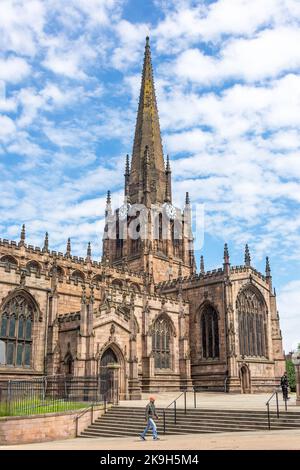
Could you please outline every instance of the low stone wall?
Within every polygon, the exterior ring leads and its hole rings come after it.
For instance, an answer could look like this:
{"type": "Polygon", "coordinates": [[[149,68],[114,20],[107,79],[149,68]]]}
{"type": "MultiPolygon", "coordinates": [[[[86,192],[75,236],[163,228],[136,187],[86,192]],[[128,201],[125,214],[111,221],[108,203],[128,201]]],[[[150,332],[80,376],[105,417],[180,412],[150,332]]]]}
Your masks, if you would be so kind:
{"type": "Polygon", "coordinates": [[[72,411],[19,417],[8,417],[0,418],[0,445],[19,444],[64,439],[76,437],[76,433],[80,434],[91,422],[104,413],[103,407],[98,406],[93,409],[93,418],[91,408],[76,421],[76,417],[81,414],[83,410],[72,411]]]}

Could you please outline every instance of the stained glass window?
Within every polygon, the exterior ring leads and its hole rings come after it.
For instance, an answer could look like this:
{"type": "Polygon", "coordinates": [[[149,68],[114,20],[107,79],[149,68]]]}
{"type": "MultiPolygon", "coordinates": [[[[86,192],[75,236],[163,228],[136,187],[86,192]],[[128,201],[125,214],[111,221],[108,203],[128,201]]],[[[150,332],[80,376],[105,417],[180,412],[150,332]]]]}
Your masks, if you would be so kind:
{"type": "Polygon", "coordinates": [[[202,358],[206,359],[219,357],[219,336],[218,315],[214,308],[210,305],[206,305],[203,310],[201,314],[201,322],[202,344],[202,358]]]}
{"type": "Polygon", "coordinates": [[[267,357],[266,343],[265,339],[266,335],[266,326],[267,320],[266,316],[267,312],[263,298],[255,289],[247,288],[240,293],[237,300],[237,310],[239,321],[239,332],[240,356],[267,357]]]}
{"type": "Polygon", "coordinates": [[[4,304],[2,312],[0,312],[0,364],[5,365],[19,367],[30,367],[31,363],[32,335],[32,327],[35,310],[33,303],[26,297],[20,294],[19,294],[9,300],[4,304]]]}
{"type": "Polygon", "coordinates": [[[154,353],[155,363],[155,369],[171,369],[171,349],[170,351],[171,326],[170,322],[167,318],[163,317],[159,317],[156,321],[153,329],[152,338],[152,348],[154,353]]]}

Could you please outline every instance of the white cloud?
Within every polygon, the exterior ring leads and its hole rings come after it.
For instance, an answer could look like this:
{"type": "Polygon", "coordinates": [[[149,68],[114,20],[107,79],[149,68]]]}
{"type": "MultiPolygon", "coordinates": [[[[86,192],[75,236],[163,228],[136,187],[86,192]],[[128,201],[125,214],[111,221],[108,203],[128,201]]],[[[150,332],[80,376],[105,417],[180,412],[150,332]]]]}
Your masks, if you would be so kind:
{"type": "Polygon", "coordinates": [[[16,130],[16,128],[13,120],[6,116],[0,115],[0,138],[4,140],[4,141],[10,137],[16,130]]]}
{"type": "Polygon", "coordinates": [[[140,63],[141,53],[141,45],[145,43],[145,38],[149,33],[149,27],[146,23],[138,24],[133,24],[126,20],[122,20],[115,25],[115,30],[119,37],[120,42],[119,46],[115,48],[111,59],[112,65],[117,69],[126,69],[131,65],[136,63],[140,63]]]}
{"type": "Polygon", "coordinates": [[[279,312],[281,320],[281,326],[283,337],[283,341],[286,353],[290,351],[290,348],[295,350],[300,342],[299,316],[300,304],[300,280],[293,280],[282,287],[278,294],[278,300],[279,312]]]}
{"type": "Polygon", "coordinates": [[[232,78],[241,78],[248,82],[277,77],[283,72],[291,72],[297,70],[300,66],[300,50],[298,46],[300,39],[300,29],[284,27],[272,30],[264,30],[257,34],[254,38],[248,39],[233,39],[226,41],[218,56],[213,56],[205,54],[199,49],[188,49],[178,56],[174,65],[174,71],[179,78],[190,80],[196,83],[205,84],[215,83],[232,78]]]}
{"type": "Polygon", "coordinates": [[[45,19],[45,3],[38,0],[2,0],[0,4],[0,28],[1,40],[0,49],[7,51],[12,51],[20,55],[33,56],[37,53],[37,45],[39,36],[42,35],[45,19]]]}
{"type": "Polygon", "coordinates": [[[266,27],[272,28],[287,25],[295,25],[299,22],[300,12],[299,2],[295,0],[221,0],[206,5],[197,1],[194,5],[190,2],[165,2],[165,19],[160,22],[154,31],[159,51],[177,51],[184,49],[200,41],[211,42],[218,44],[222,43],[226,37],[251,37],[258,31],[266,27]]]}
{"type": "Polygon", "coordinates": [[[19,82],[29,75],[30,71],[30,67],[27,62],[23,59],[19,57],[9,57],[6,59],[0,59],[0,80],[2,80],[13,83],[17,83],[19,82]]]}

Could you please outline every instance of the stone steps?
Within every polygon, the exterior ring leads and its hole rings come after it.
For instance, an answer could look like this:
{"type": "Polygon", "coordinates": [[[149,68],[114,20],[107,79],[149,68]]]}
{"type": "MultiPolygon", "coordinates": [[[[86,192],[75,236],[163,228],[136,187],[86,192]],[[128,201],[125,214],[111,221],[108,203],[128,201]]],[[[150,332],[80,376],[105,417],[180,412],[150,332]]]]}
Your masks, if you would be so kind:
{"type": "MultiPolygon", "coordinates": [[[[183,409],[178,409],[177,414],[176,425],[174,422],[174,411],[169,409],[165,411],[166,421],[166,435],[185,434],[249,431],[260,430],[268,430],[268,423],[266,411],[254,410],[237,410],[193,409],[187,409],[187,414],[185,414],[183,409]]],[[[134,436],[138,437],[145,427],[144,408],[136,407],[118,406],[114,406],[108,410],[106,414],[96,419],[94,423],[87,427],[81,434],[82,437],[119,437],[134,436]]],[[[287,412],[281,411],[278,419],[276,413],[274,410],[270,414],[271,430],[288,429],[300,429],[300,412],[287,412]]],[[[163,434],[163,416],[162,409],[156,409],[160,419],[156,421],[159,434],[163,434]]],[[[151,437],[151,428],[148,435],[151,437]]]]}

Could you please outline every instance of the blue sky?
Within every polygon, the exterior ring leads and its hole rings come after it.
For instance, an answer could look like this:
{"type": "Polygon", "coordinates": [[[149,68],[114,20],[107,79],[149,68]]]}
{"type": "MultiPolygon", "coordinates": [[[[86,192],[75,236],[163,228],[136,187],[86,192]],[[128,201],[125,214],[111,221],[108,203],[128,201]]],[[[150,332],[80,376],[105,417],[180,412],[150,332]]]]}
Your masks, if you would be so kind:
{"type": "Polygon", "coordinates": [[[232,264],[243,264],[244,243],[249,243],[253,265],[264,272],[265,256],[269,256],[277,294],[285,349],[289,350],[300,342],[300,162],[299,158],[300,90],[300,2],[296,0],[229,0],[207,1],[173,0],[0,0],[0,233],[2,238],[18,239],[22,223],[26,223],[28,244],[42,246],[45,231],[49,232],[50,248],[65,251],[67,237],[71,237],[73,254],[84,257],[88,240],[92,242],[93,254],[97,260],[101,254],[101,238],[106,191],[110,189],[116,206],[123,190],[124,155],[131,153],[140,83],[140,77],[146,34],[150,35],[157,96],[165,155],[169,152],[173,171],[173,187],[175,202],[182,206],[185,191],[189,190],[192,202],[205,204],[205,233],[203,250],[206,270],[221,266],[224,241],[229,244],[232,264]]]}

